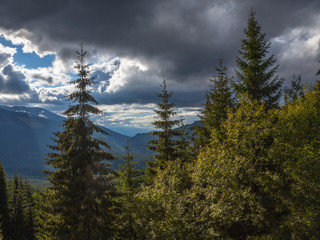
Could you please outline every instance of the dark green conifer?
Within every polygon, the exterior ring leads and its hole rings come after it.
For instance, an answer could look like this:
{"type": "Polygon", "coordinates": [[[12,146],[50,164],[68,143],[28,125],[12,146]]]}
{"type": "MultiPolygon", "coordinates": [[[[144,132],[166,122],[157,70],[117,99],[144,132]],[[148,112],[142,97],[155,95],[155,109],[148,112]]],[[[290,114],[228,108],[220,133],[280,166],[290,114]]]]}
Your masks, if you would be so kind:
{"type": "Polygon", "coordinates": [[[119,224],[120,222],[119,233],[120,239],[137,239],[136,227],[135,218],[135,208],[136,206],[134,194],[136,193],[136,191],[138,180],[138,172],[135,167],[136,163],[133,161],[136,155],[131,152],[131,148],[129,142],[124,146],[125,154],[120,156],[126,163],[120,165],[119,177],[120,189],[122,193],[120,200],[121,208],[121,212],[119,215],[119,224]]]}
{"type": "Polygon", "coordinates": [[[205,106],[205,109],[201,112],[200,117],[202,125],[197,127],[196,131],[199,136],[196,143],[200,148],[207,145],[209,141],[211,133],[215,128],[216,133],[216,137],[222,137],[221,135],[220,126],[227,117],[227,112],[229,108],[233,106],[233,100],[231,86],[231,82],[232,78],[228,77],[227,72],[227,67],[223,64],[223,60],[219,58],[219,65],[216,69],[216,74],[211,81],[210,89],[207,94],[207,98],[205,106]]]}
{"type": "Polygon", "coordinates": [[[114,207],[112,197],[115,192],[114,187],[113,180],[116,174],[113,170],[109,168],[110,164],[105,161],[114,159],[113,155],[104,149],[110,146],[102,140],[93,137],[94,132],[107,134],[104,130],[92,123],[89,118],[91,114],[102,114],[100,110],[89,103],[98,104],[92,95],[90,87],[94,84],[94,77],[90,77],[89,65],[85,63],[86,52],[81,45],[81,49],[77,52],[78,60],[75,67],[78,72],[78,78],[71,82],[76,87],[76,91],[70,94],[67,98],[76,104],[71,106],[64,112],[68,117],[63,126],[64,131],[55,133],[54,141],[57,145],[49,147],[55,152],[47,154],[46,163],[54,169],[45,171],[48,179],[52,185],[47,193],[45,198],[51,201],[49,205],[44,204],[42,208],[45,213],[41,214],[52,219],[42,219],[49,223],[42,223],[47,230],[47,234],[54,239],[110,239],[112,234],[112,223],[114,214],[114,207]]]}
{"type": "Polygon", "coordinates": [[[7,186],[6,175],[2,164],[0,161],[0,229],[5,240],[7,237],[8,239],[10,221],[9,218],[8,196],[7,186]]]}
{"type": "Polygon", "coordinates": [[[275,55],[267,56],[270,46],[266,39],[266,34],[261,32],[261,28],[255,16],[255,12],[251,8],[247,26],[244,30],[246,37],[242,42],[241,50],[239,52],[240,56],[236,60],[238,68],[236,71],[238,81],[234,83],[235,90],[239,93],[248,93],[250,97],[256,100],[265,102],[267,109],[278,105],[278,102],[281,95],[281,86],[283,81],[282,77],[280,80],[276,72],[279,65],[274,65],[276,62],[275,55]]]}
{"type": "Polygon", "coordinates": [[[302,97],[304,96],[303,85],[302,87],[301,79],[301,75],[295,76],[294,74],[293,79],[291,82],[291,87],[289,88],[285,88],[284,93],[285,91],[285,100],[288,101],[292,102],[296,101],[302,97]]]}
{"type": "Polygon", "coordinates": [[[173,108],[174,108],[175,104],[169,102],[170,97],[172,96],[173,92],[168,92],[167,89],[166,80],[164,79],[161,85],[162,91],[158,96],[162,101],[159,103],[157,103],[159,110],[155,110],[156,114],[157,114],[159,119],[153,122],[154,127],[161,130],[151,132],[151,135],[156,136],[158,139],[153,140],[148,143],[148,148],[156,153],[155,157],[156,163],[160,168],[164,168],[167,161],[174,161],[176,158],[176,140],[173,138],[179,135],[178,131],[174,130],[173,127],[179,124],[179,120],[172,120],[171,118],[176,115],[176,113],[173,108]]]}
{"type": "Polygon", "coordinates": [[[10,235],[13,240],[19,240],[26,239],[25,232],[24,208],[23,190],[21,178],[19,178],[15,173],[13,180],[13,182],[11,188],[11,194],[12,194],[10,202],[11,216],[11,233],[10,235]]]}
{"type": "Polygon", "coordinates": [[[32,195],[32,190],[30,185],[26,180],[24,184],[23,183],[24,199],[25,202],[24,207],[24,213],[25,229],[25,233],[26,239],[30,240],[35,239],[35,226],[34,217],[35,219],[34,210],[34,201],[32,195]]]}
{"type": "Polygon", "coordinates": [[[184,123],[184,118],[182,117],[181,116],[178,131],[179,135],[177,139],[176,146],[176,151],[177,159],[178,159],[182,162],[188,163],[191,162],[196,159],[196,151],[194,151],[194,146],[193,137],[189,130],[184,123]]]}
{"type": "Polygon", "coordinates": [[[126,163],[120,165],[119,178],[120,185],[122,190],[126,192],[132,192],[133,190],[136,186],[137,180],[137,176],[138,172],[135,167],[136,163],[132,160],[137,156],[131,152],[131,147],[128,141],[127,144],[123,146],[125,151],[124,155],[120,155],[121,159],[126,163]]]}

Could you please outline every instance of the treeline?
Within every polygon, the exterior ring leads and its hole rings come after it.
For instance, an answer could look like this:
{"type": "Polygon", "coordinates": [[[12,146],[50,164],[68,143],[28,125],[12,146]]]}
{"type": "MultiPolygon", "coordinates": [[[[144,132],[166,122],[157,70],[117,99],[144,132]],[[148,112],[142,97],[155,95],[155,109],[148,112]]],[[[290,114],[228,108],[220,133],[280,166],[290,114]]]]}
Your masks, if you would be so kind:
{"type": "Polygon", "coordinates": [[[3,239],[18,240],[30,240],[35,239],[34,230],[35,232],[35,225],[34,200],[32,196],[33,190],[31,186],[27,181],[23,181],[21,178],[14,174],[14,178],[7,180],[5,174],[5,173],[2,165],[0,161],[0,221],[1,225],[0,232],[0,240],[4,235],[3,239]]]}
{"type": "MultiPolygon", "coordinates": [[[[183,119],[177,120],[175,106],[170,100],[173,93],[168,90],[166,80],[161,85],[160,100],[155,111],[158,117],[154,124],[157,130],[150,133],[157,137],[146,146],[154,152],[153,158],[149,161],[143,174],[136,169],[134,161],[135,156],[129,145],[125,146],[124,163],[119,171],[110,170],[110,162],[115,158],[107,151],[109,147],[106,142],[93,138],[93,132],[105,132],[91,122],[90,115],[102,113],[93,105],[98,102],[91,96],[90,86],[95,82],[84,59],[86,54],[81,45],[77,61],[78,78],[72,82],[77,89],[67,97],[73,104],[65,112],[68,118],[64,123],[62,132],[55,133],[53,151],[47,155],[46,162],[53,170],[45,172],[52,187],[33,195],[36,199],[33,237],[24,239],[299,239],[320,239],[320,82],[316,81],[312,89],[301,86],[301,77],[294,77],[291,87],[282,92],[283,79],[278,77],[276,59],[268,51],[270,47],[252,9],[237,60],[236,78],[228,77],[228,70],[221,58],[209,88],[205,106],[200,114],[201,124],[188,132],[183,123],[183,119]],[[278,104],[284,95],[284,104],[278,104]]],[[[7,233],[5,212],[1,210],[1,228],[5,239],[16,239],[7,233]]]]}

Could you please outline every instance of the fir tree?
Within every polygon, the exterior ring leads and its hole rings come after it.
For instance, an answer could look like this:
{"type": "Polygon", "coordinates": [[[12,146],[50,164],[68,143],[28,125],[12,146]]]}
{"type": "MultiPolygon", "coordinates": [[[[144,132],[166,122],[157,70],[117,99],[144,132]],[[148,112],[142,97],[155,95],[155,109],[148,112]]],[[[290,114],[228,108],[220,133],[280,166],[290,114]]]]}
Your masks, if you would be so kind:
{"type": "Polygon", "coordinates": [[[81,49],[77,52],[78,60],[75,67],[78,72],[78,78],[71,82],[76,87],[76,91],[68,95],[68,100],[77,104],[70,106],[64,113],[69,117],[63,124],[64,131],[55,133],[54,141],[57,145],[49,147],[55,152],[47,154],[46,163],[56,170],[45,172],[52,186],[47,193],[45,198],[50,200],[49,206],[44,203],[42,216],[50,217],[50,223],[42,223],[47,230],[47,234],[54,239],[107,239],[111,238],[114,207],[112,197],[115,192],[114,187],[113,180],[116,174],[113,170],[109,168],[110,164],[105,161],[114,159],[113,155],[102,148],[109,148],[108,144],[102,140],[97,139],[92,136],[94,132],[106,134],[107,133],[93,123],[89,118],[91,114],[102,114],[100,110],[89,103],[97,104],[97,102],[91,94],[91,87],[94,83],[95,78],[90,76],[91,72],[85,61],[86,52],[81,45],[81,49]]]}
{"type": "Polygon", "coordinates": [[[26,180],[25,183],[23,185],[25,203],[24,210],[24,216],[25,216],[24,220],[25,224],[25,235],[28,240],[36,239],[35,238],[35,228],[34,217],[35,219],[34,212],[34,201],[32,195],[32,190],[30,185],[26,180]]]}
{"type": "Polygon", "coordinates": [[[304,96],[303,85],[302,87],[301,79],[301,75],[295,76],[294,74],[293,79],[291,82],[291,88],[285,88],[284,93],[285,91],[285,100],[288,101],[292,102],[296,101],[302,97],[304,96]]]}
{"type": "Polygon", "coordinates": [[[119,177],[120,187],[121,185],[121,190],[128,192],[132,192],[133,190],[136,186],[137,180],[137,176],[138,172],[135,167],[136,163],[134,162],[133,161],[136,156],[136,155],[131,152],[131,147],[128,141],[126,145],[124,145],[125,154],[120,156],[124,161],[125,163],[120,165],[119,177]]]}
{"type": "Polygon", "coordinates": [[[173,93],[167,91],[166,79],[164,79],[161,85],[162,91],[158,96],[163,101],[157,104],[159,110],[155,110],[155,111],[159,118],[159,120],[154,121],[153,124],[156,128],[162,130],[151,132],[151,135],[155,136],[158,138],[149,142],[148,148],[152,151],[156,152],[155,158],[156,160],[156,164],[161,168],[165,168],[166,162],[170,161],[174,161],[176,158],[176,140],[173,138],[179,135],[177,131],[173,129],[174,126],[179,124],[179,120],[172,120],[171,117],[175,116],[176,112],[173,109],[175,105],[174,103],[170,103],[169,100],[173,93]]]}
{"type": "Polygon", "coordinates": [[[178,138],[176,144],[176,151],[177,159],[181,160],[183,162],[189,163],[196,159],[196,153],[194,150],[194,145],[192,133],[191,134],[184,123],[184,119],[181,115],[178,132],[178,138]]]}
{"type": "Polygon", "coordinates": [[[0,161],[0,229],[4,238],[8,238],[10,221],[9,218],[8,196],[7,186],[6,175],[2,164],[0,161]]]}
{"type": "Polygon", "coordinates": [[[201,112],[200,117],[202,125],[196,128],[196,131],[198,135],[198,138],[196,143],[198,146],[200,148],[208,144],[210,138],[211,132],[215,129],[217,137],[221,138],[220,126],[227,116],[228,107],[229,108],[233,106],[233,101],[231,87],[231,82],[232,78],[228,77],[227,72],[227,67],[223,64],[223,60],[219,58],[219,65],[216,69],[216,74],[213,79],[210,80],[212,84],[210,85],[210,89],[207,95],[206,100],[205,109],[201,112]]]}
{"type": "Polygon", "coordinates": [[[12,194],[10,202],[11,216],[11,237],[13,240],[17,240],[26,239],[25,233],[24,206],[23,190],[21,178],[18,178],[17,174],[15,174],[13,180],[13,185],[11,186],[11,190],[12,194]]]}
{"type": "Polygon", "coordinates": [[[134,194],[136,193],[138,178],[137,179],[138,172],[135,166],[136,165],[133,161],[136,155],[131,152],[131,148],[129,142],[126,143],[128,144],[124,146],[125,154],[120,156],[126,163],[120,165],[119,178],[120,188],[122,192],[122,195],[120,199],[121,207],[121,213],[119,216],[119,224],[120,222],[119,233],[120,239],[137,239],[136,227],[134,210],[136,206],[134,194]]]}
{"type": "Polygon", "coordinates": [[[238,78],[238,81],[234,83],[235,90],[239,93],[248,93],[250,97],[256,100],[265,102],[267,109],[278,105],[278,102],[281,95],[281,86],[283,81],[282,77],[280,80],[276,73],[278,65],[273,66],[276,62],[274,55],[267,57],[268,52],[271,44],[267,42],[265,33],[261,33],[261,28],[255,16],[255,13],[252,8],[248,20],[248,24],[244,31],[246,38],[242,40],[241,50],[239,52],[240,56],[236,60],[239,70],[236,70],[236,74],[238,78]]]}

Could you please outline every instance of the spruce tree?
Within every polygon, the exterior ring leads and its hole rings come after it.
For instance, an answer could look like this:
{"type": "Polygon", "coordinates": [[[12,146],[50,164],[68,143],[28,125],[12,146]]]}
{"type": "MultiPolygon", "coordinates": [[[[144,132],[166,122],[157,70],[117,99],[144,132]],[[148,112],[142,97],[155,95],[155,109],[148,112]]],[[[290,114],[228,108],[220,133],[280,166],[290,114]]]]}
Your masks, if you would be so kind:
{"type": "Polygon", "coordinates": [[[181,162],[189,163],[196,159],[196,153],[194,150],[194,140],[192,134],[189,130],[184,123],[184,118],[185,117],[181,116],[178,131],[178,135],[179,135],[176,142],[176,155],[177,159],[181,160],[181,162]]]}
{"type": "Polygon", "coordinates": [[[122,193],[120,198],[121,210],[121,214],[119,214],[119,235],[120,239],[137,239],[136,227],[135,218],[135,208],[136,206],[134,194],[136,193],[138,178],[137,179],[138,172],[135,167],[136,163],[133,161],[136,155],[131,152],[131,148],[129,142],[124,146],[125,154],[120,156],[126,163],[120,165],[119,176],[120,189],[122,193]]]}
{"type": "Polygon", "coordinates": [[[281,86],[283,81],[282,77],[280,80],[276,72],[279,65],[275,65],[276,61],[274,55],[267,56],[270,46],[266,39],[266,34],[261,32],[261,28],[255,16],[255,12],[251,8],[247,26],[244,31],[246,38],[242,40],[241,50],[239,51],[240,57],[237,57],[236,61],[238,68],[236,71],[238,81],[234,83],[235,90],[239,93],[248,93],[250,97],[256,100],[265,102],[267,108],[276,107],[282,92],[281,91],[281,86]]]}
{"type": "Polygon", "coordinates": [[[4,238],[8,238],[10,221],[9,218],[8,196],[7,186],[6,175],[2,164],[0,160],[0,229],[4,238]]]}
{"type": "Polygon", "coordinates": [[[168,92],[167,89],[166,81],[167,80],[163,79],[163,83],[160,85],[162,89],[161,93],[157,95],[162,101],[159,103],[157,103],[159,110],[154,110],[157,115],[159,119],[153,122],[154,127],[161,130],[151,132],[151,135],[157,137],[157,139],[150,141],[148,147],[150,150],[156,152],[155,159],[158,166],[163,169],[168,161],[172,161],[176,159],[176,140],[173,138],[179,135],[178,131],[174,130],[173,127],[179,124],[179,120],[172,120],[171,118],[176,115],[176,113],[173,108],[174,108],[175,104],[169,102],[170,97],[172,96],[173,92],[168,92]]]}
{"type": "Polygon", "coordinates": [[[45,170],[48,179],[52,185],[49,189],[44,198],[51,202],[48,206],[45,202],[42,208],[43,212],[41,216],[52,217],[48,220],[42,219],[50,223],[42,222],[43,226],[50,238],[57,239],[110,239],[112,234],[112,226],[114,207],[112,197],[115,192],[114,187],[113,180],[116,174],[113,170],[109,168],[110,164],[105,161],[114,159],[113,155],[109,152],[104,150],[110,146],[102,140],[93,137],[94,132],[99,133],[108,134],[103,130],[94,124],[89,118],[91,114],[101,114],[101,110],[89,104],[98,104],[92,95],[90,87],[95,83],[88,65],[85,61],[86,52],[81,45],[80,51],[77,51],[78,60],[75,66],[78,72],[78,78],[71,82],[77,90],[66,97],[75,104],[69,107],[64,113],[69,118],[63,122],[63,131],[55,133],[54,141],[56,145],[50,147],[54,152],[47,154],[46,163],[55,170],[45,170]]]}
{"type": "Polygon", "coordinates": [[[291,87],[289,88],[285,88],[284,93],[285,91],[285,101],[288,102],[288,101],[293,102],[297,101],[299,99],[304,96],[303,85],[302,87],[301,79],[301,75],[295,76],[294,74],[293,79],[291,82],[291,87]]]}
{"type": "Polygon", "coordinates": [[[229,108],[233,106],[233,100],[231,86],[231,82],[232,78],[228,77],[227,72],[227,67],[223,64],[223,60],[219,58],[219,65],[216,69],[216,75],[210,80],[212,84],[211,85],[206,97],[206,102],[204,110],[200,113],[200,118],[202,125],[197,127],[196,131],[198,135],[198,138],[196,143],[198,146],[200,148],[208,144],[212,130],[215,129],[217,137],[221,138],[220,126],[227,116],[228,107],[229,108]]]}
{"type": "Polygon", "coordinates": [[[25,203],[24,210],[25,232],[24,230],[26,238],[29,240],[35,239],[35,226],[34,217],[35,219],[34,212],[34,201],[32,195],[32,190],[30,185],[26,180],[23,184],[24,197],[25,203]]]}
{"type": "Polygon", "coordinates": [[[11,238],[14,240],[26,239],[25,232],[24,206],[23,189],[21,178],[19,178],[15,173],[11,189],[12,187],[11,192],[12,195],[10,200],[11,218],[11,238]]]}
{"type": "Polygon", "coordinates": [[[138,172],[135,167],[136,163],[134,162],[133,161],[136,156],[136,155],[131,152],[131,147],[128,141],[127,144],[123,146],[125,151],[124,155],[120,155],[120,156],[125,163],[120,165],[119,178],[120,185],[122,190],[126,192],[132,192],[133,190],[136,186],[137,180],[137,176],[138,172]]]}

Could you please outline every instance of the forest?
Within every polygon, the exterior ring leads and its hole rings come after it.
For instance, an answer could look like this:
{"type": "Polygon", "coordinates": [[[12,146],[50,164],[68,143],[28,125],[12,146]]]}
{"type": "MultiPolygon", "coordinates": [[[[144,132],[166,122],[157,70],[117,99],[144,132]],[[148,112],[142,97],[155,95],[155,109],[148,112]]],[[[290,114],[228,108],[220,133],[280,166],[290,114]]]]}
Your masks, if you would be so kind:
{"type": "MultiPolygon", "coordinates": [[[[156,130],[150,133],[158,138],[149,142],[147,146],[153,153],[143,171],[136,169],[135,155],[128,143],[125,147],[125,152],[121,157],[124,163],[118,171],[110,167],[115,158],[110,152],[109,143],[93,137],[94,132],[107,133],[90,120],[90,116],[103,113],[94,105],[99,104],[91,93],[91,87],[95,82],[95,77],[91,75],[90,66],[86,61],[86,52],[81,44],[75,67],[79,76],[69,84],[74,84],[76,91],[67,96],[71,106],[63,113],[67,118],[63,124],[63,130],[52,134],[53,143],[45,160],[50,170],[44,170],[49,184],[39,188],[15,175],[9,180],[0,161],[0,239],[13,240],[85,239],[90,240],[115,239],[314,239],[320,239],[320,81],[316,80],[313,86],[303,86],[301,76],[293,76],[290,87],[283,87],[284,79],[277,75],[278,65],[275,56],[269,52],[270,46],[253,10],[251,10],[236,61],[237,68],[233,77],[221,58],[209,85],[204,106],[200,114],[200,124],[191,129],[184,126],[183,118],[178,120],[175,103],[170,100],[173,94],[164,78],[160,86],[156,112],[157,118],[153,123],[156,130]]],[[[320,74],[320,70],[315,69],[315,78],[320,74]]]]}

